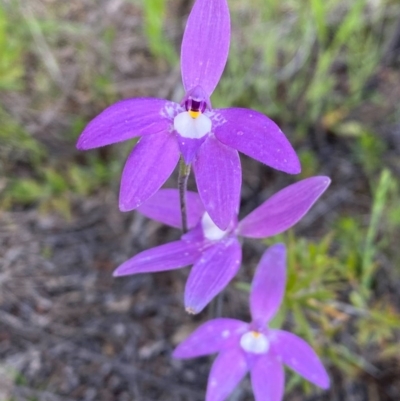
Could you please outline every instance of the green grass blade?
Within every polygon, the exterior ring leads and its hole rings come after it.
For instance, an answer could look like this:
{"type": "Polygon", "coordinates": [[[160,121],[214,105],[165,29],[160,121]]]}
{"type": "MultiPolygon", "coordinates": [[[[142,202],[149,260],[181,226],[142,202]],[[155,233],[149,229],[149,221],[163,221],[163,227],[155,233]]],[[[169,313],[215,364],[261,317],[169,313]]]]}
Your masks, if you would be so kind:
{"type": "Polygon", "coordinates": [[[377,250],[375,242],[383,212],[386,203],[388,191],[390,186],[392,177],[390,171],[386,169],[384,169],[381,174],[377,188],[374,197],[370,221],[364,246],[364,250],[362,260],[362,287],[365,289],[369,289],[371,284],[372,275],[374,270],[374,265],[373,261],[377,250]]]}

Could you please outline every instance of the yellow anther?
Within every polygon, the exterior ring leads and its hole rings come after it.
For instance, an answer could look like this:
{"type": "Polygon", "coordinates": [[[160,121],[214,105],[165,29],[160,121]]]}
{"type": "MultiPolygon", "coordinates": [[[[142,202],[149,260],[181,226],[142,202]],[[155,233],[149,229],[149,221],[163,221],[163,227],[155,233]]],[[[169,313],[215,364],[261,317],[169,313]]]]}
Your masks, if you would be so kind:
{"type": "Polygon", "coordinates": [[[190,116],[194,119],[198,118],[200,116],[201,112],[199,111],[189,110],[188,112],[190,116]]]}
{"type": "Polygon", "coordinates": [[[254,337],[257,338],[261,335],[261,333],[254,331],[251,332],[254,337]]]}

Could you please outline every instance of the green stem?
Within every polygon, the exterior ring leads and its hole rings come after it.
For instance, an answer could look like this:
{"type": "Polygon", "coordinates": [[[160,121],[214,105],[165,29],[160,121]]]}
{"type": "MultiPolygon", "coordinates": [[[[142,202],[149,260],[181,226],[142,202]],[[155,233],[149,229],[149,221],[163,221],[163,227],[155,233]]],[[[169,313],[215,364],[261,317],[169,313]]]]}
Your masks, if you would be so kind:
{"type": "Polygon", "coordinates": [[[190,168],[191,168],[190,164],[186,165],[182,157],[181,156],[179,167],[178,187],[179,191],[180,199],[181,214],[182,222],[182,230],[184,234],[188,231],[187,220],[186,197],[187,188],[187,184],[188,178],[190,174],[190,168]]]}

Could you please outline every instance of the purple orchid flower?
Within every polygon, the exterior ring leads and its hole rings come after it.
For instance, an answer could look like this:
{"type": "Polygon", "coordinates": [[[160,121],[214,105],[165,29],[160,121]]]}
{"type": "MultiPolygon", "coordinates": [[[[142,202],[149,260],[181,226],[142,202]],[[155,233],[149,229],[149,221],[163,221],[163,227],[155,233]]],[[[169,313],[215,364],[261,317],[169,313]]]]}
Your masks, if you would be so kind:
{"type": "MultiPolygon", "coordinates": [[[[191,192],[187,192],[187,207],[189,232],[183,235],[180,240],[159,246],[142,252],[125,262],[115,270],[114,276],[120,276],[141,273],[166,271],[180,268],[194,264],[188,279],[185,290],[185,308],[190,313],[199,313],[231,280],[236,274],[240,266],[242,254],[238,236],[253,238],[264,238],[278,234],[290,228],[302,218],[330,184],[330,178],[322,176],[317,176],[302,180],[285,188],[274,195],[239,222],[236,215],[226,230],[222,230],[215,225],[204,208],[198,194],[191,192]]],[[[165,189],[158,192],[147,202],[138,209],[144,215],[171,226],[179,228],[181,224],[181,216],[179,204],[179,193],[172,189],[165,189]]]]}
{"type": "Polygon", "coordinates": [[[252,319],[250,324],[238,320],[222,318],[212,320],[203,324],[175,349],[173,357],[183,359],[197,357],[219,352],[213,364],[208,381],[206,397],[206,401],[224,401],[245,375],[250,370],[252,385],[256,401],[281,401],[284,393],[284,374],[283,363],[309,381],[324,389],[329,388],[329,377],[318,357],[311,347],[301,338],[287,331],[271,329],[266,326],[278,310],[284,295],[286,276],[286,250],[284,244],[276,244],[268,249],[264,254],[257,268],[252,284],[250,296],[250,308],[252,319]]]}
{"type": "Polygon", "coordinates": [[[157,192],[174,170],[181,153],[187,165],[192,163],[200,196],[207,212],[218,227],[225,230],[236,213],[240,195],[241,177],[241,167],[238,151],[274,168],[292,174],[300,173],[300,164],[295,152],[283,133],[275,123],[259,112],[240,108],[212,109],[210,98],[221,76],[227,60],[230,40],[230,16],[226,0],[197,0],[188,19],[181,48],[181,69],[184,88],[186,92],[181,104],[162,99],[146,98],[127,99],[110,106],[88,124],[78,140],[77,148],[83,150],[99,147],[126,140],[138,136],[142,137],[129,156],[122,174],[119,206],[121,211],[128,211],[136,208],[157,192]]]}

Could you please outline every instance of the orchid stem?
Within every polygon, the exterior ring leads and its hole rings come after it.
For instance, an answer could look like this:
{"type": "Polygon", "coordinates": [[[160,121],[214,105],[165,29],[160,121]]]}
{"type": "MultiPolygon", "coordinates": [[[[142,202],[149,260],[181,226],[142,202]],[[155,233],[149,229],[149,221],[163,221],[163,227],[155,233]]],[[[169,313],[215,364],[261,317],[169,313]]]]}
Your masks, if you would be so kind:
{"type": "Polygon", "coordinates": [[[190,174],[190,164],[186,166],[186,164],[181,156],[179,167],[179,171],[178,184],[180,199],[181,214],[182,224],[182,230],[184,234],[188,231],[187,220],[186,194],[187,190],[187,184],[188,178],[190,174]]]}

